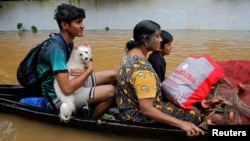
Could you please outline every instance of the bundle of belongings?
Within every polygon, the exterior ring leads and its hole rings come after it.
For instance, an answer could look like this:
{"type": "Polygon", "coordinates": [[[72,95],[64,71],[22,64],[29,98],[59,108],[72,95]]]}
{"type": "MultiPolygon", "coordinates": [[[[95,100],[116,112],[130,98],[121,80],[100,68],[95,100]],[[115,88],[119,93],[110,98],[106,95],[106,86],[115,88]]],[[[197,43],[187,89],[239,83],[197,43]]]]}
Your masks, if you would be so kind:
{"type": "Polygon", "coordinates": [[[162,92],[165,97],[177,105],[185,109],[192,109],[193,105],[198,103],[200,105],[202,116],[202,124],[199,126],[204,129],[208,129],[208,125],[216,124],[217,125],[250,125],[250,61],[244,60],[215,61],[207,54],[200,57],[190,56],[186,59],[163,81],[162,86],[162,92]]]}
{"type": "Polygon", "coordinates": [[[201,103],[202,106],[203,120],[204,121],[200,126],[207,129],[207,125],[214,125],[212,124],[221,125],[250,125],[250,68],[249,70],[250,64],[250,60],[230,60],[228,61],[217,61],[218,65],[221,67],[224,72],[224,76],[217,84],[212,87],[211,91],[207,97],[201,103]]]}
{"type": "Polygon", "coordinates": [[[163,81],[162,86],[162,90],[163,94],[166,98],[167,99],[171,101],[177,105],[185,109],[191,109],[193,108],[193,104],[200,102],[207,97],[210,91],[212,85],[216,84],[223,76],[223,72],[222,70],[214,60],[208,55],[205,55],[200,57],[190,56],[186,59],[163,81]]]}

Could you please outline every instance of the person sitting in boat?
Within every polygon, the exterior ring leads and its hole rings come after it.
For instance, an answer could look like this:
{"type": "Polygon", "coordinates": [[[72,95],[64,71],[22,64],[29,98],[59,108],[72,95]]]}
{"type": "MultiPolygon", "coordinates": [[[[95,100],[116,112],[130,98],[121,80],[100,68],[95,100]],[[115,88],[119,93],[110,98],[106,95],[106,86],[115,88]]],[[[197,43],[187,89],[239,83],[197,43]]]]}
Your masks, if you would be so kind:
{"type": "MultiPolygon", "coordinates": [[[[115,90],[116,72],[112,70],[108,70],[99,72],[93,72],[93,67],[92,62],[86,63],[87,70],[85,71],[78,69],[71,69],[70,74],[77,77],[69,81],[69,73],[67,65],[67,56],[66,52],[61,49],[60,44],[53,44],[53,43],[42,48],[38,60],[38,72],[40,76],[46,76],[43,81],[41,86],[44,96],[49,95],[49,98],[51,98],[56,108],[60,108],[61,102],[55,93],[53,85],[54,83],[54,79],[56,79],[62,91],[65,95],[69,95],[74,93],[78,89],[81,87],[85,87],[75,94],[75,98],[74,103],[77,109],[81,110],[84,105],[83,101],[87,101],[92,110],[90,117],[94,119],[100,118],[107,110],[113,102],[115,97],[115,90]]],[[[70,44],[72,44],[75,37],[82,37],[84,28],[83,20],[85,19],[85,10],[69,4],[63,4],[59,5],[55,11],[54,18],[57,22],[58,26],[60,30],[60,35],[67,46],[67,50],[72,51],[70,44]]]]}
{"type": "Polygon", "coordinates": [[[164,58],[165,55],[169,55],[171,53],[172,47],[173,36],[168,32],[164,30],[161,30],[161,36],[162,40],[161,42],[160,51],[154,51],[149,55],[148,59],[158,76],[161,82],[163,82],[165,78],[166,68],[166,60],[164,58]]]}
{"type": "Polygon", "coordinates": [[[161,35],[161,29],[160,25],[153,21],[149,20],[143,20],[137,24],[134,28],[133,33],[133,38],[127,42],[124,55],[121,60],[118,72],[116,88],[117,88],[116,101],[121,119],[121,120],[142,123],[153,123],[157,122],[177,127],[185,131],[187,136],[193,136],[204,135],[204,131],[200,129],[197,125],[201,122],[200,116],[200,112],[197,107],[192,110],[186,110],[179,107],[170,102],[165,102],[162,100],[161,87],[161,83],[157,75],[152,66],[149,62],[147,58],[147,53],[151,51],[160,51],[160,45],[162,40],[161,35]]]}

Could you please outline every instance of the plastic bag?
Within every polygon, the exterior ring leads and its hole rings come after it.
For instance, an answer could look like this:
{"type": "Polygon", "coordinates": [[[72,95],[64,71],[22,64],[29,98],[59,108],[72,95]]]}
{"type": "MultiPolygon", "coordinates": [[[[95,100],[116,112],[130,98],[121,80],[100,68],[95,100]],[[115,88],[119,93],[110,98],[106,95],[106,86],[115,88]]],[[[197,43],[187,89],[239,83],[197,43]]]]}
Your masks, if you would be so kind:
{"type": "Polygon", "coordinates": [[[44,99],[46,98],[40,97],[26,97],[28,98],[23,98],[20,100],[20,104],[21,103],[37,107],[49,110],[51,109],[48,104],[46,100],[44,99]]]}
{"type": "Polygon", "coordinates": [[[166,98],[174,103],[179,106],[185,109],[192,109],[194,104],[198,102],[201,102],[209,93],[212,85],[213,85],[218,82],[217,81],[223,77],[223,71],[209,55],[205,55],[201,57],[198,57],[190,56],[181,63],[163,82],[162,85],[162,90],[163,94],[166,98]]]}

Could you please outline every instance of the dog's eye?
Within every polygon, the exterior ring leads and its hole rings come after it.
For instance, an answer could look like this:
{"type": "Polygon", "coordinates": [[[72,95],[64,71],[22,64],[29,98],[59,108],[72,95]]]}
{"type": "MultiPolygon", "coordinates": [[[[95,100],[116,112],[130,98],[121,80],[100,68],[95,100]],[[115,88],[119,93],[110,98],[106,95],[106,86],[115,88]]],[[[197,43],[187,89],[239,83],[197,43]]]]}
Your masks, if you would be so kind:
{"type": "Polygon", "coordinates": [[[85,53],[88,54],[87,50],[85,53]]]}
{"type": "Polygon", "coordinates": [[[81,56],[84,54],[79,54],[81,56]]]}

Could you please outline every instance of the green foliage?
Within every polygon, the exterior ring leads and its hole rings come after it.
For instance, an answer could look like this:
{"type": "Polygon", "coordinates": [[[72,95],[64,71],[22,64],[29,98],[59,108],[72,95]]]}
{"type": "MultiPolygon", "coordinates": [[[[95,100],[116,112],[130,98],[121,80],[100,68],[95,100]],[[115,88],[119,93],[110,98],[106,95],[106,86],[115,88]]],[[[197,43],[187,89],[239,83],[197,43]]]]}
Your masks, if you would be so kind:
{"type": "Polygon", "coordinates": [[[37,32],[37,27],[33,25],[31,27],[32,32],[35,33],[37,32]]]}
{"type": "MultiPolygon", "coordinates": [[[[21,31],[21,30],[24,31],[25,31],[23,28],[23,23],[18,23],[17,25],[17,29],[21,31]]],[[[37,33],[38,30],[36,26],[32,25],[31,28],[31,29],[33,33],[37,33]]]]}
{"type": "Polygon", "coordinates": [[[22,23],[18,23],[17,25],[17,29],[20,30],[21,29],[23,24],[22,23]]]}
{"type": "Polygon", "coordinates": [[[110,30],[109,27],[105,27],[105,30],[108,31],[110,30]]]}

